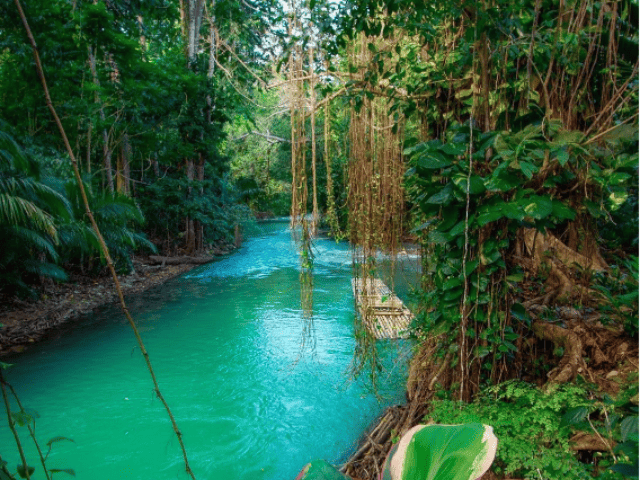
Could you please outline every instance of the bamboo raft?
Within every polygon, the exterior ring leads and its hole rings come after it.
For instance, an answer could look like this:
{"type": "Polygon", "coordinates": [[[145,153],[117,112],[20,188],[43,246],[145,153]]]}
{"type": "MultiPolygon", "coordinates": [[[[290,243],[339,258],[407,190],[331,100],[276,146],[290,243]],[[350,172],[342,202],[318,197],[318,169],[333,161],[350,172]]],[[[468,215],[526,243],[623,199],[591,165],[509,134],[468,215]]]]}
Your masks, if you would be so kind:
{"type": "Polygon", "coordinates": [[[393,292],[386,286],[382,280],[375,278],[364,279],[355,277],[352,281],[352,286],[357,305],[366,328],[376,339],[385,339],[406,338],[408,335],[407,331],[414,315],[393,292]]]}

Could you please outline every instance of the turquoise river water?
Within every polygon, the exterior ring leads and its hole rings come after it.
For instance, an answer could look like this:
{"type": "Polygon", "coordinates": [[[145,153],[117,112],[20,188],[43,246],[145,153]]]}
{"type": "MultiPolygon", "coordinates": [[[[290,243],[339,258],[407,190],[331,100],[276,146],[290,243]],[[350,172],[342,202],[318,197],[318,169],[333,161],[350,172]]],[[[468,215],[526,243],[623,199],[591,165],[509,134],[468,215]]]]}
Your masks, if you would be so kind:
{"type": "MultiPolygon", "coordinates": [[[[314,241],[315,252],[312,334],[306,334],[300,305],[299,258],[285,223],[261,223],[260,233],[250,238],[239,251],[130,300],[130,307],[143,336],[163,392],[182,430],[191,465],[198,479],[229,480],[292,480],[306,462],[319,457],[338,464],[354,451],[358,438],[387,406],[403,402],[409,344],[399,341],[379,342],[386,370],[381,374],[378,399],[365,378],[354,379],[349,373],[354,351],[353,325],[354,303],[351,288],[351,255],[348,246],[324,238],[314,241]]],[[[37,411],[36,436],[44,446],[51,437],[66,436],[74,442],[55,442],[47,463],[49,468],[71,468],[81,480],[126,479],[153,480],[186,478],[181,453],[163,406],[153,395],[151,381],[133,335],[118,308],[109,307],[75,324],[62,334],[6,361],[15,365],[5,373],[26,407],[37,411]]],[[[14,472],[19,457],[4,415],[0,422],[0,455],[14,472]]],[[[40,466],[23,427],[22,435],[30,465],[40,466]]],[[[72,478],[61,472],[55,478],[72,478]]],[[[34,479],[45,478],[37,470],[34,479]]]]}

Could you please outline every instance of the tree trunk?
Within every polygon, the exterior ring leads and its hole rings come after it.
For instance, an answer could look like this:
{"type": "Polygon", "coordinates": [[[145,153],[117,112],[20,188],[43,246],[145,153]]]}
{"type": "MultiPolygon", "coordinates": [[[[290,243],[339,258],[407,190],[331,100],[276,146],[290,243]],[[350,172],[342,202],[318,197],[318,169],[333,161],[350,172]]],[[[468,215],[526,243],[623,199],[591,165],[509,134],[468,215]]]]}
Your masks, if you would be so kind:
{"type": "Polygon", "coordinates": [[[200,36],[200,29],[202,21],[204,6],[204,0],[181,0],[181,18],[183,21],[183,31],[186,36],[187,44],[187,59],[190,63],[194,61],[198,52],[200,36]]]}
{"type": "MultiPolygon", "coordinates": [[[[109,135],[107,129],[103,128],[102,132],[103,148],[103,155],[104,171],[106,178],[107,187],[112,194],[115,191],[113,177],[111,157],[111,151],[109,147],[109,135]]],[[[93,49],[93,47],[89,46],[88,51],[89,64],[92,75],[94,85],[96,86],[95,101],[99,106],[99,113],[101,121],[104,123],[106,118],[102,104],[99,95],[98,90],[100,83],[97,74],[95,55],[93,49]]]]}
{"type": "MultiPolygon", "coordinates": [[[[204,227],[203,222],[197,221],[195,227],[195,236],[196,234],[195,243],[196,251],[201,253],[204,249],[204,227]]],[[[204,178],[204,156],[201,152],[198,163],[196,173],[198,182],[200,183],[198,188],[200,197],[204,196],[204,190],[203,186],[204,178]]]]}
{"type": "MultiPolygon", "coordinates": [[[[194,220],[188,216],[185,219],[185,246],[187,254],[193,254],[196,248],[195,241],[195,237],[194,220]]],[[[187,188],[187,197],[190,198],[192,194],[192,183],[194,180],[194,163],[192,159],[188,159],[186,162],[187,172],[187,179],[189,184],[187,188]]]]}
{"type": "Polygon", "coordinates": [[[86,156],[86,170],[89,175],[91,174],[91,154],[92,132],[92,122],[90,118],[88,121],[87,143],[86,156]]]}
{"type": "Polygon", "coordinates": [[[130,166],[130,146],[128,134],[124,133],[119,152],[117,163],[116,182],[116,189],[120,194],[129,195],[131,194],[130,166]]]}
{"type": "Polygon", "coordinates": [[[153,152],[152,155],[151,162],[154,174],[156,178],[160,178],[160,173],[157,152],[153,152]]]}
{"type": "MultiPolygon", "coordinates": [[[[186,38],[186,53],[188,68],[191,69],[197,57],[199,47],[200,33],[204,8],[204,0],[181,0],[180,3],[182,26],[182,31],[186,38]]],[[[194,220],[187,216],[185,219],[185,247],[187,252],[191,254],[196,251],[196,230],[194,220]]],[[[189,183],[187,190],[187,196],[191,198],[192,192],[192,186],[195,176],[193,159],[186,159],[186,165],[187,179],[189,183]]]]}

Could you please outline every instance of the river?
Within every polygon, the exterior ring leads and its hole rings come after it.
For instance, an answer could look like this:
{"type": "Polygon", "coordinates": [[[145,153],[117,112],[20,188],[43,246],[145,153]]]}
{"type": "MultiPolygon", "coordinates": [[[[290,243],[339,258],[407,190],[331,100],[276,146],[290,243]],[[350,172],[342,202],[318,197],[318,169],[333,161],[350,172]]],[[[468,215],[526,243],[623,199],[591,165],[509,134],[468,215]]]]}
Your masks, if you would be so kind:
{"type": "MultiPolygon", "coordinates": [[[[354,379],[350,372],[354,348],[353,324],[354,304],[351,288],[351,255],[348,246],[328,239],[314,240],[313,317],[306,317],[300,306],[299,257],[285,222],[261,223],[259,233],[248,239],[239,251],[129,300],[131,311],[140,329],[164,395],[182,431],[191,465],[198,479],[251,480],[292,480],[306,462],[319,457],[338,464],[354,451],[359,436],[387,406],[403,402],[409,344],[404,341],[381,341],[378,346],[385,366],[376,396],[366,378],[354,379]]],[[[134,337],[118,307],[108,307],[74,324],[60,335],[6,361],[15,365],[5,373],[26,408],[37,411],[36,434],[46,452],[46,441],[60,435],[74,440],[55,442],[46,464],[51,468],[73,468],[77,478],[92,480],[122,479],[147,480],[186,478],[181,453],[164,408],[153,394],[151,381],[134,337]]],[[[14,473],[19,457],[4,414],[0,424],[0,454],[14,473]]],[[[40,467],[25,428],[19,428],[30,465],[40,467]]],[[[32,479],[44,478],[39,467],[32,479]]]]}

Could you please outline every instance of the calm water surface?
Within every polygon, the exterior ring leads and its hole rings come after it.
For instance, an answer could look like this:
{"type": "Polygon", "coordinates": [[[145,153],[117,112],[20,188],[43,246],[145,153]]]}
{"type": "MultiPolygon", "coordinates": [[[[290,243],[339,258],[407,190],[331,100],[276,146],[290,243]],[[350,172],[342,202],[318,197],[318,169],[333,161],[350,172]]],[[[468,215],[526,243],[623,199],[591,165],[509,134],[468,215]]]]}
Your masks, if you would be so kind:
{"type": "MultiPolygon", "coordinates": [[[[312,336],[304,334],[305,321],[300,305],[299,259],[285,223],[261,224],[261,234],[248,240],[241,250],[210,265],[206,265],[130,301],[130,307],[143,336],[163,392],[182,430],[191,465],[198,479],[258,480],[293,479],[304,464],[316,457],[339,463],[351,452],[364,429],[389,405],[403,402],[409,344],[393,340],[379,343],[386,367],[381,376],[379,399],[371,392],[366,379],[353,379],[349,374],[354,347],[353,326],[354,307],[350,284],[351,259],[348,247],[329,240],[316,240],[313,301],[312,336]]],[[[43,443],[55,436],[67,436],[75,441],[55,443],[47,464],[51,468],[73,468],[78,479],[186,479],[181,453],[166,413],[153,394],[150,378],[132,332],[117,308],[107,308],[81,322],[60,336],[8,360],[16,365],[6,373],[26,406],[39,412],[36,435],[43,443]]],[[[4,417],[0,422],[0,455],[14,469],[19,457],[4,417]]],[[[34,448],[26,448],[32,466],[38,463],[34,448]]],[[[26,431],[20,430],[26,443],[26,431]]]]}

